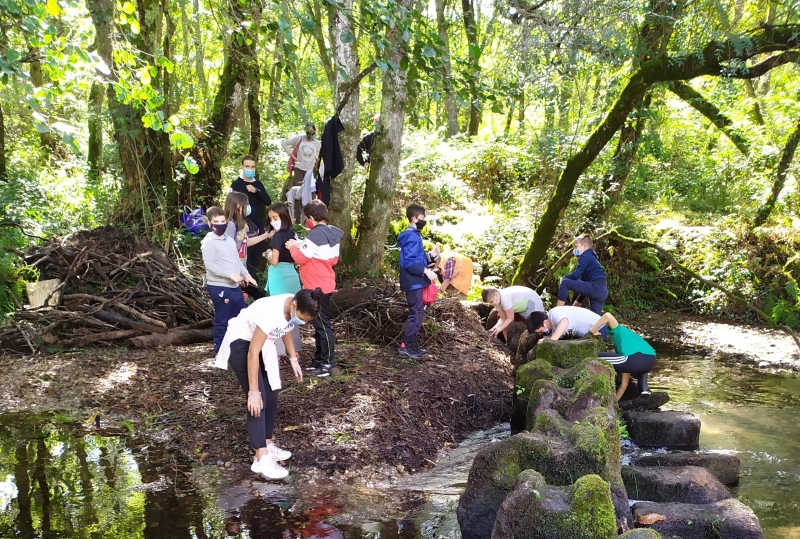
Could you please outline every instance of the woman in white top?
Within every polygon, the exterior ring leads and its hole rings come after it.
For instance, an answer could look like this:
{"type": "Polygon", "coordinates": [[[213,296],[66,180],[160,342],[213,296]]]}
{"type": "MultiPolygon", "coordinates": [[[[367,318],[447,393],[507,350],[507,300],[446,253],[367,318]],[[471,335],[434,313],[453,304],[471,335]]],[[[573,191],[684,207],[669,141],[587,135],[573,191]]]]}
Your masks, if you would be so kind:
{"type": "Polygon", "coordinates": [[[307,122],[305,126],[305,134],[296,136],[282,141],[281,146],[282,148],[294,163],[294,167],[283,187],[281,194],[281,200],[286,200],[286,193],[294,186],[302,186],[305,178],[306,172],[313,169],[321,150],[321,142],[315,139],[317,131],[315,124],[312,122],[307,122]]]}
{"type": "Polygon", "coordinates": [[[320,308],[320,299],[324,296],[320,288],[313,290],[304,289],[295,294],[283,294],[259,299],[240,312],[238,316],[229,321],[228,328],[216,359],[216,367],[225,368],[230,364],[247,396],[247,426],[250,439],[255,449],[255,456],[251,470],[269,479],[280,479],[288,475],[288,471],[278,463],[291,457],[291,453],[277,447],[272,440],[277,413],[278,394],[282,386],[281,382],[275,341],[280,338],[285,346],[294,373],[298,381],[302,381],[302,372],[291,334],[292,329],[316,318],[320,308]]]}

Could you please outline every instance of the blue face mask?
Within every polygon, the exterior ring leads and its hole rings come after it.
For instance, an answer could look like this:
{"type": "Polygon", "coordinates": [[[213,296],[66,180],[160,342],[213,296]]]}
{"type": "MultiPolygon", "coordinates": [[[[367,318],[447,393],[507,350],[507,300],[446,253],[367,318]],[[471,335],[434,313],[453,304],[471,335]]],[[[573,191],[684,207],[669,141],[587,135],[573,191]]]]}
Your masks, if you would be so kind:
{"type": "Polygon", "coordinates": [[[300,319],[296,316],[296,311],[292,314],[291,318],[291,322],[296,326],[302,326],[306,324],[306,322],[300,319]]]}
{"type": "Polygon", "coordinates": [[[580,250],[576,248],[573,251],[574,256],[579,257],[581,254],[580,250]]]}
{"type": "Polygon", "coordinates": [[[248,205],[245,212],[245,216],[249,216],[251,213],[252,209],[250,205],[248,203],[248,205]]]}
{"type": "Polygon", "coordinates": [[[256,177],[255,176],[256,171],[252,169],[243,169],[244,177],[248,179],[252,179],[256,177]]]}

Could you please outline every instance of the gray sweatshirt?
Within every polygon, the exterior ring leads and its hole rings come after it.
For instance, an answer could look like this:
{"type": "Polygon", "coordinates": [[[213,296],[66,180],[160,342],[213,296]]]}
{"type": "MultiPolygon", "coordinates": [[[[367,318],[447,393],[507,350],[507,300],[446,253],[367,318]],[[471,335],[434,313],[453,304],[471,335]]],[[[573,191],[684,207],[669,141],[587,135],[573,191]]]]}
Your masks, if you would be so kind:
{"type": "Polygon", "coordinates": [[[202,241],[201,246],[202,257],[206,270],[206,280],[208,285],[234,288],[240,286],[229,277],[233,272],[246,277],[250,275],[243,263],[240,261],[234,240],[227,235],[219,236],[210,231],[202,241]]]}

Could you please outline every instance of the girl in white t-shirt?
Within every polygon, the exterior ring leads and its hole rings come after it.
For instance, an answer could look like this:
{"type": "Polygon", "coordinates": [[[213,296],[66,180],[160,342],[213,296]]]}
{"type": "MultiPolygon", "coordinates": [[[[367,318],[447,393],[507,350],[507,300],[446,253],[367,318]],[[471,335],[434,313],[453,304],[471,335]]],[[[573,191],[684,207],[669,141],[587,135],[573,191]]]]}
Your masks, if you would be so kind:
{"type": "Polygon", "coordinates": [[[250,439],[255,449],[255,456],[251,470],[269,479],[280,479],[288,475],[288,471],[278,463],[291,457],[291,453],[277,447],[272,439],[277,414],[278,394],[282,386],[275,343],[276,339],[282,339],[294,373],[298,381],[302,381],[302,373],[291,333],[292,329],[316,318],[320,308],[320,299],[324,296],[320,288],[313,290],[304,289],[295,294],[283,294],[259,299],[240,312],[238,316],[229,321],[228,328],[216,359],[215,367],[226,368],[230,363],[247,397],[247,426],[250,439]]]}

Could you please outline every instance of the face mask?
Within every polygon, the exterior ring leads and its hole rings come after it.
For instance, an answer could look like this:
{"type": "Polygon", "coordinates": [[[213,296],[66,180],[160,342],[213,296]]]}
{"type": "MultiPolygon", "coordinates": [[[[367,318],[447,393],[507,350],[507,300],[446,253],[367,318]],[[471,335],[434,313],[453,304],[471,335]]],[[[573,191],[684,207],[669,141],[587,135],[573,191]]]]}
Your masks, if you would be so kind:
{"type": "Polygon", "coordinates": [[[422,219],[421,219],[416,222],[416,226],[418,230],[421,230],[426,226],[427,222],[426,220],[422,219]]]}
{"type": "Polygon", "coordinates": [[[270,221],[270,223],[272,227],[275,231],[279,231],[281,228],[282,222],[281,220],[277,220],[275,221],[270,221]]]}
{"type": "Polygon", "coordinates": [[[253,179],[255,176],[255,172],[257,171],[250,169],[243,169],[244,177],[248,179],[253,179]]]}
{"type": "Polygon", "coordinates": [[[315,135],[315,133],[311,131],[308,131],[307,130],[306,135],[308,139],[313,139],[315,135]]]}
{"type": "Polygon", "coordinates": [[[311,219],[307,219],[305,222],[305,226],[310,230],[314,228],[314,223],[311,219]]]}
{"type": "Polygon", "coordinates": [[[225,234],[227,227],[227,223],[222,223],[224,224],[211,224],[211,226],[215,234],[222,236],[225,234]]]}
{"type": "Polygon", "coordinates": [[[579,249],[575,248],[573,251],[574,256],[578,257],[579,256],[581,255],[581,251],[579,249]]]}
{"type": "Polygon", "coordinates": [[[306,322],[300,319],[296,316],[296,311],[292,314],[291,318],[291,322],[296,326],[302,326],[306,324],[306,322]]]}
{"type": "Polygon", "coordinates": [[[377,132],[380,126],[380,124],[378,123],[374,123],[373,126],[373,131],[377,132]]]}
{"type": "Polygon", "coordinates": [[[542,333],[544,335],[550,335],[551,331],[551,329],[547,328],[546,327],[542,333]]]}
{"type": "Polygon", "coordinates": [[[249,216],[251,213],[252,209],[250,205],[248,203],[248,205],[245,212],[245,216],[249,216]]]}

